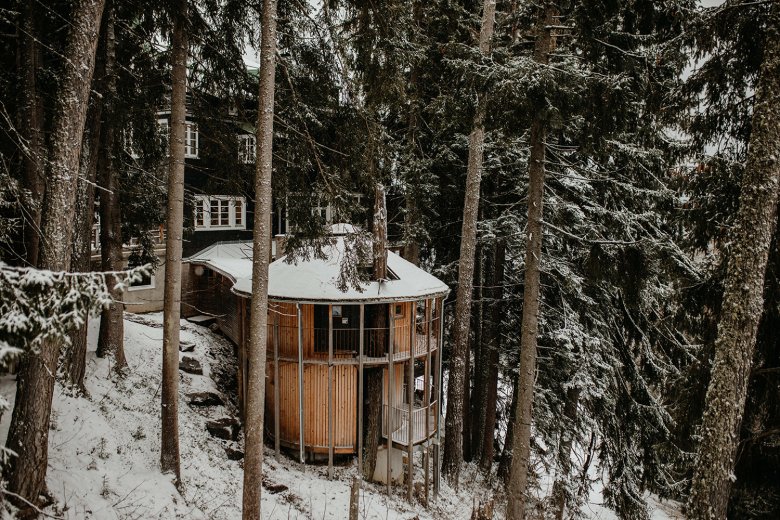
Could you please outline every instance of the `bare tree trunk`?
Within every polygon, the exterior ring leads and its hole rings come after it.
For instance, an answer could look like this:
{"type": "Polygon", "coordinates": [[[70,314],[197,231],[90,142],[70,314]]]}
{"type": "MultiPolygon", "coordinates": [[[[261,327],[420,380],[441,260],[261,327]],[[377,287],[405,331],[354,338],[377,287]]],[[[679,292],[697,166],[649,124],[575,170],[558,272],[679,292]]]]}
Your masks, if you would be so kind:
{"type": "Polygon", "coordinates": [[[484,411],[479,466],[487,473],[491,470],[495,455],[495,434],[498,380],[499,354],[501,347],[501,324],[503,317],[503,293],[505,254],[505,243],[502,239],[494,245],[491,275],[487,280],[491,285],[489,292],[489,319],[486,325],[484,348],[487,352],[482,357],[484,365],[484,378],[485,394],[483,407],[484,411]]]}
{"type": "Polygon", "coordinates": [[[259,520],[261,516],[261,503],[265,386],[268,309],[268,269],[270,253],[272,202],[273,124],[274,109],[277,0],[263,0],[257,134],[257,165],[255,181],[256,206],[254,216],[252,290],[250,331],[247,352],[247,383],[245,430],[245,452],[242,511],[244,520],[259,520]]]}
{"type": "MultiPolygon", "coordinates": [[[[539,261],[542,255],[542,207],[544,200],[544,172],[546,128],[540,111],[534,117],[530,135],[531,151],[528,167],[528,220],[525,259],[525,278],[523,288],[523,307],[522,330],[520,338],[520,376],[518,383],[517,409],[515,413],[515,434],[512,450],[512,465],[509,476],[507,515],[508,520],[525,518],[525,494],[528,483],[528,468],[531,456],[531,408],[533,404],[537,338],[539,327],[539,261]]],[[[547,3],[537,26],[538,33],[534,50],[534,60],[539,63],[547,63],[555,44],[550,27],[555,24],[557,11],[551,3],[547,3]]]]}
{"type": "Polygon", "coordinates": [[[567,490],[567,484],[571,477],[571,453],[574,440],[580,392],[578,388],[570,388],[567,392],[564,410],[564,416],[566,420],[562,422],[559,440],[558,453],[558,467],[556,479],[552,492],[552,503],[554,510],[554,519],[563,520],[566,509],[567,498],[570,498],[571,490],[567,490]]]}
{"type": "Polygon", "coordinates": [[[171,119],[169,129],[169,150],[168,193],[166,228],[166,246],[164,296],[164,311],[161,402],[161,470],[165,473],[174,473],[177,486],[180,482],[180,465],[178,419],[179,354],[181,295],[181,277],[185,152],[186,94],[186,64],[188,51],[187,14],[188,0],[179,0],[175,5],[172,41],[172,73],[171,119]]]}
{"type": "MultiPolygon", "coordinates": [[[[72,271],[87,272],[91,270],[91,233],[94,222],[95,202],[95,187],[97,167],[97,157],[100,144],[102,101],[98,96],[92,96],[88,110],[87,125],[84,132],[80,162],[80,175],[83,180],[79,183],[76,203],[74,236],[71,263],[72,271]]],[[[89,316],[86,315],[84,325],[70,333],[70,347],[63,361],[63,368],[67,384],[82,396],[87,394],[84,384],[89,316]]],[[[93,88],[97,91],[97,79],[103,75],[101,51],[97,51],[93,88]]]]}
{"type": "Polygon", "coordinates": [[[485,372],[487,365],[486,357],[488,350],[485,343],[487,330],[485,322],[486,310],[485,299],[489,294],[489,290],[484,287],[492,272],[492,246],[479,245],[477,249],[477,259],[475,283],[476,311],[472,313],[474,320],[473,362],[472,375],[473,384],[471,394],[467,396],[467,405],[470,413],[464,418],[464,422],[468,424],[468,431],[464,426],[464,460],[469,461],[480,461],[482,450],[482,437],[484,428],[486,387],[485,372]]]}
{"type": "MultiPolygon", "coordinates": [[[[106,46],[105,61],[106,83],[104,103],[101,147],[98,157],[98,168],[102,186],[99,197],[101,224],[100,235],[102,270],[106,272],[119,271],[123,268],[122,248],[121,215],[119,191],[119,174],[113,159],[115,144],[115,107],[116,95],[115,44],[113,12],[110,2],[106,12],[106,46]]],[[[106,275],[106,281],[113,301],[102,311],[96,355],[102,358],[111,353],[114,357],[113,371],[121,375],[127,366],[123,344],[124,332],[122,292],[115,289],[116,279],[113,275],[106,275]]]]}
{"type": "MultiPolygon", "coordinates": [[[[79,159],[101,18],[104,4],[102,0],[80,0],[73,8],[69,33],[64,54],[66,58],[61,75],[60,90],[57,97],[52,129],[48,184],[44,199],[44,212],[42,216],[42,250],[39,263],[41,268],[62,271],[70,270],[75,202],[78,179],[79,159]]],[[[48,430],[56,368],[60,346],[59,342],[49,339],[41,344],[39,353],[30,353],[23,358],[18,376],[17,395],[6,446],[17,454],[7,467],[5,475],[9,490],[29,502],[36,503],[44,490],[48,459],[48,430]]],[[[16,504],[23,508],[28,506],[20,501],[16,504]]]]}
{"type": "MultiPolygon", "coordinates": [[[[514,436],[512,449],[513,453],[508,488],[507,520],[518,520],[525,517],[526,492],[530,454],[530,439],[537,350],[538,318],[540,303],[540,264],[542,240],[542,227],[546,144],[546,129],[541,110],[535,114],[530,131],[529,186],[528,191],[528,212],[521,339],[520,366],[515,415],[514,436]]],[[[557,9],[549,1],[545,6],[537,28],[537,37],[534,50],[534,61],[546,64],[556,44],[551,28],[556,22],[557,9]]]]}
{"type": "MultiPolygon", "coordinates": [[[[445,428],[444,452],[442,466],[443,473],[453,486],[457,486],[463,458],[463,419],[468,410],[464,408],[465,399],[463,394],[465,385],[473,281],[477,217],[479,202],[484,140],[484,121],[486,109],[486,100],[484,94],[480,94],[469,140],[469,154],[464,205],[454,329],[454,341],[449,364],[449,380],[445,428]]],[[[483,0],[483,11],[479,42],[480,52],[486,56],[490,53],[490,45],[495,22],[495,0],[483,0]]]]}
{"type": "Polygon", "coordinates": [[[23,158],[24,186],[30,193],[30,198],[26,207],[26,220],[24,230],[24,238],[27,262],[32,266],[38,265],[39,259],[42,205],[46,183],[44,168],[45,156],[43,133],[43,105],[37,90],[36,72],[40,61],[40,51],[36,38],[38,34],[36,20],[35,1],[31,0],[27,4],[23,29],[20,33],[21,43],[21,87],[20,91],[21,105],[19,131],[27,142],[27,149],[23,158]]]}
{"type": "Polygon", "coordinates": [[[519,393],[519,375],[515,373],[511,375],[512,383],[512,400],[510,404],[507,428],[497,474],[499,478],[504,481],[505,486],[508,487],[513,455],[512,451],[514,443],[517,405],[519,393]]]}
{"type": "Polygon", "coordinates": [[[741,184],[740,205],[734,227],[711,377],[706,397],[706,406],[700,431],[702,439],[698,450],[687,513],[689,518],[697,520],[726,518],[740,428],[754,353],[758,325],[763,312],[763,293],[768,255],[777,220],[778,187],[780,183],[780,108],[777,95],[780,90],[780,4],[774,1],[769,17],[763,58],[753,112],[747,162],[741,184]]]}
{"type": "MultiPolygon", "coordinates": [[[[371,368],[364,371],[365,423],[363,469],[364,479],[372,480],[375,472],[378,447],[380,436],[380,420],[382,411],[383,377],[383,368],[371,368]]],[[[386,198],[383,186],[377,183],[375,187],[375,198],[373,224],[373,279],[378,280],[387,279],[387,221],[386,198]]],[[[375,331],[376,338],[384,338],[383,330],[388,327],[388,312],[375,312],[371,326],[375,331]]]]}

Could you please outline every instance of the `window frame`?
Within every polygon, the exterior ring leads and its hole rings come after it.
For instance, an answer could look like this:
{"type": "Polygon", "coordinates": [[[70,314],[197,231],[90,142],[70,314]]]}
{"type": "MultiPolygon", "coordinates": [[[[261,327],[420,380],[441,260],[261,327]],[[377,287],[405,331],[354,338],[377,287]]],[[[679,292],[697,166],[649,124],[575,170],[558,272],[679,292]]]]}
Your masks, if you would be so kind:
{"type": "Polygon", "coordinates": [[[194,195],[193,220],[193,227],[195,231],[233,230],[246,230],[246,198],[242,196],[214,195],[194,195]],[[211,220],[212,206],[212,202],[217,202],[217,211],[221,213],[222,206],[227,203],[228,211],[228,224],[212,224],[211,220]],[[202,223],[198,225],[199,210],[202,217],[202,223]],[[237,202],[241,203],[239,208],[237,208],[237,202]]]}
{"type": "Polygon", "coordinates": [[[237,136],[238,144],[238,152],[237,159],[240,164],[254,164],[256,161],[256,136],[252,134],[240,134],[237,136]]]}

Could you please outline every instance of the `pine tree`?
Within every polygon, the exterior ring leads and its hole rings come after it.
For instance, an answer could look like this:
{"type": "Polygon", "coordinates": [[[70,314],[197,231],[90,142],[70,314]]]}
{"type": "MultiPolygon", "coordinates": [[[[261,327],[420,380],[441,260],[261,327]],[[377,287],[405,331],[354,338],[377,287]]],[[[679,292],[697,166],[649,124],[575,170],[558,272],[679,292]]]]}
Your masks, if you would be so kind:
{"type": "MultiPolygon", "coordinates": [[[[69,271],[81,140],[86,119],[89,91],[94,67],[100,22],[104,5],[101,0],[83,0],[73,5],[72,22],[65,54],[68,59],[64,65],[53,124],[47,175],[48,184],[44,199],[44,213],[42,217],[42,253],[40,259],[40,268],[62,271],[69,271]]],[[[59,345],[58,340],[48,340],[41,344],[39,352],[27,356],[23,359],[18,377],[17,397],[9,431],[7,446],[16,452],[17,456],[8,467],[5,475],[10,490],[29,502],[36,503],[45,486],[48,452],[48,428],[53,392],[59,345]]]]}
{"type": "MultiPolygon", "coordinates": [[[[477,108],[469,141],[469,155],[461,237],[460,258],[458,274],[458,288],[455,315],[455,329],[453,350],[450,360],[446,421],[445,425],[446,431],[442,468],[444,475],[457,487],[463,455],[463,442],[462,431],[468,410],[464,408],[465,397],[466,359],[468,355],[468,345],[476,239],[476,229],[482,171],[486,102],[484,94],[478,95],[477,108]]],[[[479,40],[480,53],[484,56],[489,55],[495,20],[495,1],[485,0],[483,4],[483,12],[479,40]]]]}
{"type": "Polygon", "coordinates": [[[173,473],[177,486],[180,481],[180,465],[178,420],[179,344],[181,301],[181,269],[183,222],[185,134],[187,75],[186,65],[188,52],[188,0],[180,0],[174,3],[173,14],[174,24],[171,41],[171,82],[172,86],[169,149],[167,217],[166,222],[166,243],[163,340],[161,406],[161,470],[165,473],[173,473]]]}
{"type": "Polygon", "coordinates": [[[254,219],[252,289],[251,310],[252,321],[250,328],[247,377],[248,381],[245,426],[245,452],[243,498],[243,519],[261,519],[261,502],[265,392],[265,380],[268,309],[268,265],[270,256],[272,201],[273,133],[276,50],[276,0],[264,0],[262,15],[262,38],[260,56],[260,77],[258,103],[257,144],[257,167],[255,183],[255,197],[257,202],[254,219]]]}
{"type": "Polygon", "coordinates": [[[769,14],[763,58],[755,98],[745,172],[742,177],[739,207],[733,231],[733,243],[727,271],[711,377],[707,393],[705,413],[701,427],[702,439],[699,447],[687,513],[691,518],[712,519],[726,516],[740,427],[746,399],[759,322],[763,313],[765,275],[770,245],[776,230],[778,190],[780,183],[780,169],[778,165],[780,129],[777,123],[779,107],[774,94],[780,86],[780,6],[773,4],[769,14]]]}

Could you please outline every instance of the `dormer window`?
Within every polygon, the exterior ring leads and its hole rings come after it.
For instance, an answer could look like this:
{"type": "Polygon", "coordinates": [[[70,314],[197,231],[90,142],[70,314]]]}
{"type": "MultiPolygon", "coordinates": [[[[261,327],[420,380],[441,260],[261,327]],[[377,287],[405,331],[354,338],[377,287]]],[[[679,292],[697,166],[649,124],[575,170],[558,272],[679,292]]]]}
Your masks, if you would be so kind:
{"type": "Polygon", "coordinates": [[[185,127],[185,158],[198,158],[199,148],[199,139],[197,123],[187,121],[185,127]]]}
{"type": "Polygon", "coordinates": [[[194,207],[194,227],[196,231],[208,230],[231,229],[246,229],[246,205],[244,197],[239,197],[216,195],[217,196],[196,195],[194,207]]]}
{"type": "MultiPolygon", "coordinates": [[[[195,159],[199,157],[199,143],[198,124],[187,120],[185,124],[185,158],[195,159]]],[[[161,142],[165,147],[167,152],[169,148],[170,128],[170,123],[168,119],[158,119],[158,136],[161,142]]]]}
{"type": "Polygon", "coordinates": [[[252,164],[255,162],[256,154],[256,139],[254,135],[250,134],[242,134],[238,136],[238,161],[242,164],[252,164]]]}

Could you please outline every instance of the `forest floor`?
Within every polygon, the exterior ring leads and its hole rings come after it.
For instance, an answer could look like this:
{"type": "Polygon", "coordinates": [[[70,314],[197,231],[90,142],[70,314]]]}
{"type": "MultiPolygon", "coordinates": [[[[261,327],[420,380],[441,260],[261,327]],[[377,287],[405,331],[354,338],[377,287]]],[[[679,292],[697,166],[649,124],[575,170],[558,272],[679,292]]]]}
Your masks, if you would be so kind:
{"type": "MultiPolygon", "coordinates": [[[[181,491],[174,486],[172,476],[159,473],[159,450],[162,314],[126,315],[125,322],[125,347],[130,369],[123,380],[111,375],[111,360],[94,356],[98,319],[91,322],[86,381],[89,398],[72,396],[60,384],[56,384],[50,430],[47,487],[55,502],[45,511],[52,516],[67,519],[152,519],[156,518],[233,519],[241,518],[242,462],[229,459],[226,449],[241,450],[241,440],[227,441],[210,436],[206,429],[206,421],[235,415],[235,404],[229,390],[235,386],[235,364],[231,342],[206,328],[182,321],[182,340],[195,346],[192,352],[184,354],[200,361],[204,375],[181,374],[179,419],[182,485],[181,491]],[[212,391],[223,396],[224,405],[201,407],[188,405],[187,393],[212,391]]],[[[347,518],[350,482],[355,474],[354,465],[336,467],[334,480],[327,480],[327,466],[307,465],[304,469],[288,458],[274,459],[273,451],[266,448],[262,502],[264,519],[342,519],[347,518]]],[[[427,509],[417,502],[410,506],[400,486],[389,499],[383,486],[365,484],[360,503],[360,519],[468,519],[475,501],[489,494],[489,486],[467,465],[459,493],[442,483],[441,496],[427,509]]],[[[601,499],[596,489],[585,511],[590,519],[610,520],[616,516],[598,503],[601,499]]],[[[682,518],[674,507],[652,501],[653,520],[682,518]]],[[[13,404],[16,384],[13,375],[0,379],[0,392],[13,404]]],[[[0,441],[5,442],[10,420],[10,412],[0,420],[0,441]]]]}

